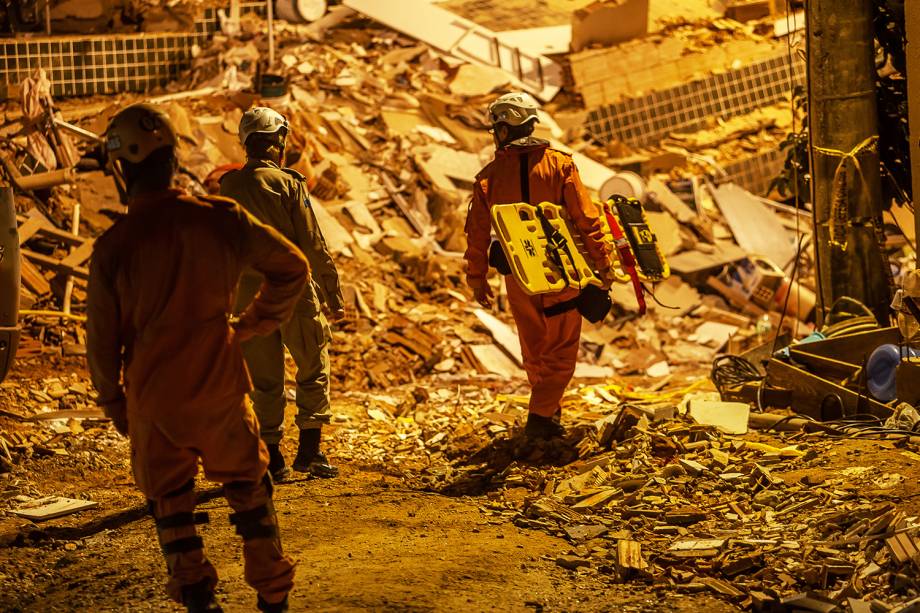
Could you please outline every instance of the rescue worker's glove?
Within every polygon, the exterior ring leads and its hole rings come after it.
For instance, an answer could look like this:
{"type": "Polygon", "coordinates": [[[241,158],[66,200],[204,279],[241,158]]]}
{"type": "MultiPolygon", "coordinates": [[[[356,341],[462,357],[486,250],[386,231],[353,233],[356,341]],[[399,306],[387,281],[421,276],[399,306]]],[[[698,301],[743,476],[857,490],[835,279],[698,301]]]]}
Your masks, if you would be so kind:
{"type": "Polygon", "coordinates": [[[237,318],[233,317],[230,318],[230,324],[235,332],[237,340],[244,342],[256,336],[262,336],[270,333],[279,327],[281,322],[275,320],[260,318],[251,307],[250,307],[237,318]]]}
{"type": "Polygon", "coordinates": [[[606,269],[598,270],[598,275],[602,282],[602,289],[606,290],[610,289],[614,281],[614,277],[613,272],[610,267],[606,269]]]}
{"type": "Polygon", "coordinates": [[[482,306],[486,308],[491,308],[494,297],[492,290],[486,279],[478,279],[468,278],[468,283],[473,291],[475,300],[482,306]]]}
{"type": "Polygon", "coordinates": [[[117,432],[123,436],[128,436],[128,421],[126,404],[123,397],[120,400],[109,403],[102,406],[103,413],[111,420],[117,432]]]}
{"type": "Polygon", "coordinates": [[[128,422],[127,415],[123,415],[112,419],[112,422],[117,432],[123,436],[128,437],[128,422]]]}

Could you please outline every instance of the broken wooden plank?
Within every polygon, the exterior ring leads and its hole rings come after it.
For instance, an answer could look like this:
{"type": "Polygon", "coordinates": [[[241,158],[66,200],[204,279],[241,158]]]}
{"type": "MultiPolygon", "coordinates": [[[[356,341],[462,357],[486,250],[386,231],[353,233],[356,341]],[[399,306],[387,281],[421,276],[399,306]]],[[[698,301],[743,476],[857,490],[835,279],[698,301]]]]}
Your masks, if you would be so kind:
{"type": "Polygon", "coordinates": [[[523,366],[523,359],[518,335],[511,327],[498,319],[483,309],[477,309],[473,312],[479,320],[489,331],[497,343],[518,366],[523,366]]]}
{"type": "Polygon", "coordinates": [[[641,543],[632,540],[622,539],[617,542],[617,556],[616,558],[617,566],[621,573],[626,574],[636,571],[641,571],[647,568],[647,564],[642,555],[642,548],[641,543]]]}
{"type": "Polygon", "coordinates": [[[89,280],[89,271],[86,267],[78,266],[71,266],[64,264],[63,260],[25,249],[21,249],[21,254],[27,258],[35,264],[41,267],[64,274],[69,274],[80,279],[89,280]]]}
{"type": "Polygon", "coordinates": [[[32,292],[38,296],[43,296],[51,292],[51,287],[50,283],[36,266],[31,262],[25,258],[21,258],[21,267],[20,267],[22,283],[32,292]]]}
{"type": "Polygon", "coordinates": [[[524,371],[508,357],[506,353],[493,344],[481,345],[466,346],[486,372],[498,375],[504,378],[520,377],[524,376],[524,371]]]}

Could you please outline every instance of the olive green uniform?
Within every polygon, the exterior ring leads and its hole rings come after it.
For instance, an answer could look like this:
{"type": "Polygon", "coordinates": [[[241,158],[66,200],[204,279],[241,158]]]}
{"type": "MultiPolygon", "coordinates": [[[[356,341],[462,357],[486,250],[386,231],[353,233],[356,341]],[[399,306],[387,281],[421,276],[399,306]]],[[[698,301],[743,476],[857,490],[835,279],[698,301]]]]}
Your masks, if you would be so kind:
{"type": "MultiPolygon", "coordinates": [[[[251,398],[260,423],[262,439],[268,444],[278,444],[282,437],[286,399],[284,391],[284,347],[288,348],[297,367],[296,382],[296,425],[302,430],[320,427],[330,419],[329,381],[330,377],[329,345],[331,338],[329,324],[320,307],[320,298],[332,312],[343,309],[343,299],[337,272],[313,212],[304,177],[295,171],[281,168],[271,161],[250,159],[242,169],[227,173],[221,180],[220,194],[235,200],[260,221],[274,228],[301,249],[310,264],[314,284],[307,287],[297,304],[291,319],[270,335],[251,339],[243,344],[243,352],[253,383],[251,398]]],[[[263,279],[254,271],[246,271],[241,278],[235,306],[235,313],[243,311],[259,290],[263,279]]]]}

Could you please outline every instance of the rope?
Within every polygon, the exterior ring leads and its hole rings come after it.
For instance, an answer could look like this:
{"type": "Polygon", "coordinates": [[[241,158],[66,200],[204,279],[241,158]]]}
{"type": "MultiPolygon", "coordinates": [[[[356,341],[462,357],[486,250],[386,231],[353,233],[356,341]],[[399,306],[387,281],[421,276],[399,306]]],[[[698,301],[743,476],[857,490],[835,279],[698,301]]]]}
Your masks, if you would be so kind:
{"type": "Polygon", "coordinates": [[[865,139],[848,152],[830,148],[814,146],[812,150],[825,156],[841,158],[834,173],[832,205],[829,228],[831,246],[837,247],[842,251],[847,251],[848,243],[845,237],[846,228],[849,224],[849,208],[846,165],[847,161],[852,161],[859,177],[864,196],[868,199],[867,183],[859,161],[858,156],[867,151],[873,152],[877,151],[879,136],[875,134],[865,139]]]}

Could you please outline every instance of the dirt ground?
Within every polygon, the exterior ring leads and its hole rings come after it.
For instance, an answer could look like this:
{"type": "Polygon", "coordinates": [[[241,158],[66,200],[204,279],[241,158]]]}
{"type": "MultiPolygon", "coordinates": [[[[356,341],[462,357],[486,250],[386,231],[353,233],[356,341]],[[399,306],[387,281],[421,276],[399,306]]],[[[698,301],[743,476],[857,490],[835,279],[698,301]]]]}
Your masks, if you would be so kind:
{"type": "MultiPolygon", "coordinates": [[[[483,499],[450,497],[408,489],[396,478],[345,464],[340,477],[333,480],[296,479],[277,486],[275,497],[286,550],[298,559],[297,583],[291,598],[291,611],[702,611],[733,611],[738,609],[703,594],[687,595],[661,592],[648,585],[610,585],[590,571],[569,572],[555,565],[555,559],[568,543],[545,533],[516,527],[509,518],[497,518],[479,511],[483,499]]],[[[0,520],[0,527],[21,532],[17,539],[0,550],[0,611],[179,611],[162,593],[165,573],[152,522],[130,480],[127,442],[108,433],[103,440],[90,440],[92,454],[84,456],[73,446],[70,463],[47,457],[30,459],[11,479],[27,478],[37,491],[86,496],[100,503],[97,509],[35,525],[9,519],[0,520]],[[105,457],[111,468],[93,471],[76,458],[105,457]]],[[[218,596],[227,611],[254,611],[254,594],[243,581],[239,541],[228,522],[228,509],[215,484],[198,482],[203,501],[198,508],[210,512],[211,523],[200,528],[209,553],[221,576],[218,596]]],[[[291,432],[285,442],[289,455],[295,450],[291,432]]]]}
{"type": "MultiPolygon", "coordinates": [[[[454,500],[440,496],[402,490],[373,475],[346,469],[343,478],[326,482],[304,480],[278,486],[276,497],[285,546],[298,560],[297,584],[291,598],[292,611],[529,611],[731,611],[736,609],[701,596],[662,595],[648,588],[625,585],[613,591],[595,579],[560,569],[553,561],[562,541],[539,532],[523,530],[505,522],[490,523],[481,516],[474,500],[454,500]]],[[[9,578],[18,574],[17,589],[3,591],[0,608],[7,611],[162,611],[179,610],[161,593],[164,574],[151,520],[146,517],[81,539],[44,541],[33,545],[7,548],[0,553],[0,564],[9,578]]],[[[199,506],[211,513],[212,522],[201,530],[221,577],[220,598],[227,611],[253,611],[254,593],[243,583],[239,544],[227,521],[227,507],[220,497],[199,506]]]]}
{"type": "MultiPolygon", "coordinates": [[[[341,462],[342,473],[334,480],[296,479],[277,486],[275,498],[286,550],[299,560],[296,586],[291,597],[292,611],[527,611],[720,612],[741,610],[705,592],[683,592],[642,582],[619,584],[592,567],[571,571],[558,567],[555,560],[572,546],[566,539],[515,525],[515,513],[499,514],[487,511],[488,495],[453,497],[411,489],[396,470],[341,462]]],[[[164,596],[165,566],[157,546],[153,524],[131,480],[127,441],[103,424],[69,437],[68,456],[33,455],[0,478],[4,508],[16,505],[11,495],[22,491],[32,496],[53,494],[92,499],[100,504],[96,509],[37,524],[0,515],[0,611],[180,611],[164,596]]],[[[909,514],[920,512],[920,472],[914,453],[890,441],[831,440],[819,435],[795,435],[815,440],[823,458],[815,467],[778,473],[788,484],[804,478],[838,480],[845,471],[880,469],[903,476],[900,486],[878,492],[909,514]]],[[[200,481],[201,509],[210,512],[211,523],[201,527],[208,553],[220,573],[219,598],[227,611],[253,611],[255,595],[242,579],[241,545],[228,522],[228,509],[215,484],[200,481]]],[[[72,373],[86,376],[80,359],[60,361],[20,363],[5,385],[27,386],[32,377],[72,373]]],[[[367,426],[367,413],[346,395],[334,398],[335,412],[350,417],[331,427],[330,437],[367,426]]],[[[289,458],[295,453],[294,431],[288,430],[284,445],[289,458]]],[[[750,434],[750,440],[772,441],[767,435],[750,434]]],[[[0,417],[0,429],[17,427],[0,417]]]]}

